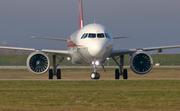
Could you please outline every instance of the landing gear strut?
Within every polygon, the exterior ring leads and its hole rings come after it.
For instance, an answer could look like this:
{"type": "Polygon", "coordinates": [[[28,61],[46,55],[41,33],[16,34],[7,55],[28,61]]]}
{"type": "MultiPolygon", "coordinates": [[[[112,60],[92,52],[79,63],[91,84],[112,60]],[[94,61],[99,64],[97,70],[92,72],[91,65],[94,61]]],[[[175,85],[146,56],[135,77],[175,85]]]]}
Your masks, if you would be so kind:
{"type": "Polygon", "coordinates": [[[117,58],[112,57],[113,59],[119,67],[119,69],[116,69],[115,72],[115,79],[119,79],[120,75],[124,76],[123,77],[123,79],[128,79],[127,69],[124,69],[123,71],[124,61],[124,55],[121,55],[117,58]],[[120,65],[117,61],[117,59],[120,58],[120,65]],[[119,70],[120,68],[120,72],[119,70]]]}
{"type": "Polygon", "coordinates": [[[61,63],[64,58],[65,57],[59,58],[55,55],[53,55],[53,70],[51,69],[49,69],[49,79],[53,79],[53,76],[56,75],[57,77],[57,79],[61,79],[61,70],[56,68],[58,67],[57,66],[61,63]],[[59,63],[57,65],[56,62],[56,58],[59,59],[59,63]]]}
{"type": "Polygon", "coordinates": [[[90,75],[91,79],[99,79],[100,78],[100,74],[98,73],[97,72],[97,68],[95,64],[93,64],[94,73],[93,71],[90,75]]]}

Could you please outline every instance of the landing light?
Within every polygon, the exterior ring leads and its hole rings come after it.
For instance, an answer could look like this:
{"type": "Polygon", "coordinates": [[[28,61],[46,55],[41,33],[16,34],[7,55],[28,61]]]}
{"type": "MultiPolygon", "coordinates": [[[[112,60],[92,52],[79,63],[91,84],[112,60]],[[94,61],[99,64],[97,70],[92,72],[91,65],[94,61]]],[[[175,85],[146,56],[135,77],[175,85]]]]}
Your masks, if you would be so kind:
{"type": "Polygon", "coordinates": [[[67,60],[70,60],[70,57],[67,57],[67,60]]]}
{"type": "Polygon", "coordinates": [[[97,61],[96,60],[95,65],[99,65],[99,61],[97,61]]]}
{"type": "Polygon", "coordinates": [[[99,65],[99,61],[92,61],[93,66],[95,63],[95,65],[99,65]]]}

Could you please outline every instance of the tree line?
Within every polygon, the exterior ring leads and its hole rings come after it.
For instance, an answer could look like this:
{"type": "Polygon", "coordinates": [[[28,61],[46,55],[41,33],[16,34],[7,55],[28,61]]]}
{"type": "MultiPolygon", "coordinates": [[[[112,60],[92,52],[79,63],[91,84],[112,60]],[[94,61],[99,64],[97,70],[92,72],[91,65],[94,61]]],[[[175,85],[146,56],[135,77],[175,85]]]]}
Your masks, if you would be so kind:
{"type": "MultiPolygon", "coordinates": [[[[0,55],[28,55],[32,52],[26,51],[22,51],[8,50],[0,49],[0,55]]],[[[0,46],[14,47],[18,47],[17,43],[7,43],[5,40],[2,45],[1,43],[0,46]]]]}

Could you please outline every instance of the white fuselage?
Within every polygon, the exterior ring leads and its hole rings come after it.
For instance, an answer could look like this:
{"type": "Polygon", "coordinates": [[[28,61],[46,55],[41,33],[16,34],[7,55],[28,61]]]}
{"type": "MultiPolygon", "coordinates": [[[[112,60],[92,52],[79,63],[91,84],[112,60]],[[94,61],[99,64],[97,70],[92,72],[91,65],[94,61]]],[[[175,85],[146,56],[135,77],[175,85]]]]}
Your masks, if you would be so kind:
{"type": "Polygon", "coordinates": [[[67,46],[72,59],[72,63],[77,64],[88,63],[92,63],[92,61],[99,61],[101,65],[102,64],[106,61],[106,58],[110,55],[113,48],[113,39],[111,34],[109,30],[105,27],[99,24],[89,24],[78,30],[71,35],[68,41],[67,46]]]}

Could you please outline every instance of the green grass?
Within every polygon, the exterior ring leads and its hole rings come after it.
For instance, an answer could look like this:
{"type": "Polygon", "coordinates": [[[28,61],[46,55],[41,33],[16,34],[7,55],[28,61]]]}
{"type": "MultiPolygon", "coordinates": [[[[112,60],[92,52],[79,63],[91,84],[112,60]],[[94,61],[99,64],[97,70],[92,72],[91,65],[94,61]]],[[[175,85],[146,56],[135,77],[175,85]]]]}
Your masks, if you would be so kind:
{"type": "Polygon", "coordinates": [[[11,79],[10,81],[6,80],[0,80],[0,111],[59,111],[63,110],[92,111],[100,111],[98,110],[107,111],[121,110],[126,111],[142,110],[155,111],[161,111],[165,110],[170,111],[179,111],[180,109],[180,69],[178,68],[153,68],[151,72],[145,75],[140,75],[134,74],[129,68],[128,70],[129,80],[122,80],[122,75],[120,80],[114,80],[114,69],[107,68],[107,73],[104,72],[103,69],[97,69],[101,76],[100,80],[91,80],[89,76],[93,69],[62,69],[62,79],[86,79],[85,81],[81,80],[77,81],[73,80],[69,81],[55,80],[47,80],[48,76],[48,73],[41,75],[37,75],[31,74],[28,70],[22,69],[10,69],[12,70],[4,69],[0,69],[0,79],[11,79]],[[38,80],[12,80],[15,79],[42,79],[42,81],[38,80]],[[103,79],[113,79],[111,80],[101,80],[103,79]],[[88,78],[90,81],[87,81],[88,78]]]}
{"type": "Polygon", "coordinates": [[[89,110],[89,111],[94,110],[150,110],[176,110],[176,111],[180,110],[180,80],[119,80],[116,81],[0,81],[0,110],[25,110],[23,111],[30,110],[35,110],[39,111],[40,110],[46,111],[53,110],[51,111],[58,110],[76,110],[80,111],[89,110]]]}

